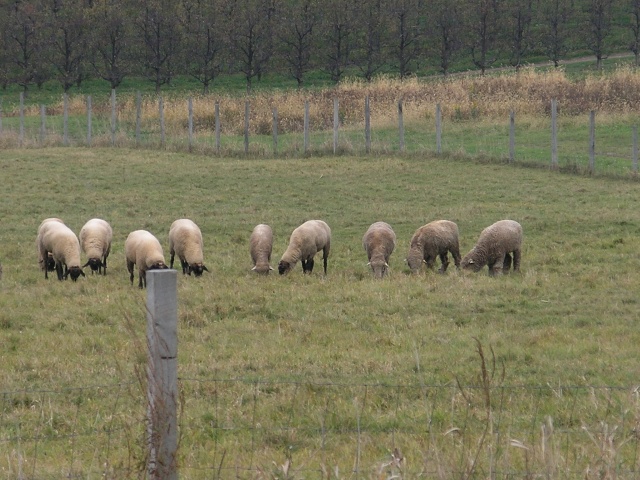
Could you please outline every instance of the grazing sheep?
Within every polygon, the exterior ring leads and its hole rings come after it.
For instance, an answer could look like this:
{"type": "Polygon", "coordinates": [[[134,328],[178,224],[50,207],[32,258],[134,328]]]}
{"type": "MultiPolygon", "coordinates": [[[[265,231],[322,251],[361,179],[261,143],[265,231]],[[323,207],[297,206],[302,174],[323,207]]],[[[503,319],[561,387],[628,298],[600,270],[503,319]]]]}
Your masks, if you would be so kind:
{"type": "Polygon", "coordinates": [[[389,258],[395,248],[396,242],[396,236],[392,228],[388,223],[382,222],[374,222],[368,229],[364,235],[362,242],[368,258],[368,264],[371,268],[375,278],[383,278],[386,274],[389,267],[389,258]]]}
{"type": "MultiPolygon", "coordinates": [[[[80,245],[77,237],[74,232],[61,222],[57,221],[52,221],[44,225],[38,237],[39,249],[39,255],[41,259],[47,258],[51,255],[55,263],[55,269],[59,280],[66,280],[69,275],[75,282],[80,275],[85,276],[81,266],[80,257],[80,245]]],[[[45,268],[45,278],[48,278],[48,268],[45,268]]]]}
{"type": "Polygon", "coordinates": [[[484,229],[474,247],[462,260],[462,269],[478,272],[487,264],[490,275],[498,275],[503,272],[508,272],[511,266],[513,254],[513,270],[519,272],[521,256],[521,247],[523,235],[522,227],[518,222],[511,220],[501,220],[484,229]]]}
{"type": "Polygon", "coordinates": [[[64,224],[64,223],[61,219],[53,217],[49,217],[42,221],[39,227],[37,232],[36,243],[36,250],[38,254],[38,262],[40,270],[55,271],[55,261],[51,253],[48,254],[46,261],[43,258],[40,253],[40,239],[42,235],[46,232],[49,226],[53,223],[57,223],[64,224]]]}
{"type": "Polygon", "coordinates": [[[180,260],[183,274],[189,275],[193,272],[196,277],[201,276],[204,271],[209,271],[203,262],[203,243],[201,231],[197,225],[192,221],[188,219],[178,219],[172,223],[169,234],[170,268],[173,268],[175,255],[177,254],[180,260]]]}
{"type": "Polygon", "coordinates": [[[112,229],[108,222],[101,219],[95,218],[88,221],[82,228],[79,234],[79,239],[82,250],[88,257],[87,263],[82,267],[90,266],[92,273],[98,272],[106,275],[107,261],[110,251],[112,239],[112,229]]]}
{"type": "Polygon", "coordinates": [[[155,236],[146,230],[137,230],[130,233],[125,242],[125,253],[127,269],[130,275],[131,284],[133,285],[134,275],[134,265],[137,265],[139,276],[139,288],[146,288],[146,273],[148,270],[161,269],[167,269],[164,259],[162,246],[155,236]]]}
{"type": "Polygon", "coordinates": [[[407,263],[412,273],[417,273],[424,261],[429,269],[433,269],[435,265],[436,259],[439,255],[441,262],[441,266],[438,273],[445,273],[449,264],[448,253],[452,254],[456,268],[459,268],[461,259],[459,247],[459,240],[458,227],[454,222],[446,220],[436,220],[425,225],[417,229],[412,238],[409,251],[407,257],[407,263]]]}
{"type": "Polygon", "coordinates": [[[273,233],[271,227],[266,224],[258,224],[253,230],[250,239],[250,252],[253,265],[252,271],[262,274],[269,274],[273,269],[270,264],[273,242],[273,233]]]}
{"type": "Polygon", "coordinates": [[[298,260],[301,260],[304,273],[312,273],[315,254],[321,250],[323,251],[324,272],[325,276],[327,272],[327,259],[330,251],[331,231],[329,227],[324,221],[318,220],[309,220],[298,227],[292,232],[289,244],[278,265],[278,270],[281,275],[286,273],[295,267],[298,260]]]}

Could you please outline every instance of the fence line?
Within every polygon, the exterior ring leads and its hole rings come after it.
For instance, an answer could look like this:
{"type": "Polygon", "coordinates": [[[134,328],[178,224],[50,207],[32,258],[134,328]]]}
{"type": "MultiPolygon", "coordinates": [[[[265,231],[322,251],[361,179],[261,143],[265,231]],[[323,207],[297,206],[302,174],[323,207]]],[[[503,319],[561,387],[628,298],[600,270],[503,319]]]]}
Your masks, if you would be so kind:
{"type": "MultiPolygon", "coordinates": [[[[206,149],[207,142],[197,142],[195,137],[196,121],[192,97],[188,97],[184,134],[171,139],[171,147],[179,146],[180,138],[184,138],[186,149],[193,151],[198,147],[206,149]]],[[[129,136],[123,124],[119,125],[116,93],[113,89],[109,98],[110,117],[105,121],[110,145],[122,144],[129,136]]],[[[592,174],[596,172],[596,156],[610,158],[611,154],[606,151],[596,152],[595,119],[596,111],[591,111],[589,118],[589,137],[585,144],[585,153],[589,157],[583,170],[592,174]]],[[[511,111],[508,120],[508,132],[505,136],[503,153],[493,153],[511,163],[524,160],[523,154],[516,150],[516,131],[515,112],[511,111]]],[[[341,117],[339,100],[333,99],[333,131],[332,152],[337,155],[342,151],[359,150],[352,140],[348,143],[341,141],[341,117]]],[[[558,105],[556,99],[551,99],[550,169],[559,169],[558,146],[558,105]]],[[[55,121],[47,117],[45,105],[40,105],[40,127],[36,142],[40,145],[55,144],[55,121]]],[[[370,98],[367,94],[364,99],[363,121],[364,125],[362,150],[367,154],[373,153],[370,98]]],[[[282,152],[279,129],[281,119],[276,105],[271,108],[271,149],[275,156],[282,152]]],[[[440,155],[444,150],[443,138],[442,104],[435,103],[435,144],[432,151],[440,155]]],[[[246,156],[251,150],[251,103],[248,98],[244,105],[243,152],[246,156]]],[[[407,152],[403,98],[397,101],[398,131],[398,152],[407,152]]],[[[86,96],[86,145],[90,147],[95,145],[93,105],[91,96],[86,96]]],[[[637,141],[634,125],[630,127],[631,156],[626,166],[618,167],[619,171],[637,174],[637,141]]],[[[158,95],[159,143],[163,149],[169,145],[166,128],[164,99],[158,95]]],[[[137,91],[135,102],[135,146],[142,146],[142,95],[137,91]]],[[[73,143],[69,127],[69,100],[65,93],[63,101],[62,136],[61,143],[66,146],[73,143]]],[[[311,150],[309,100],[304,100],[303,153],[307,156],[311,150]]],[[[20,93],[18,146],[23,147],[27,145],[24,94],[20,93]]],[[[215,100],[214,151],[218,154],[222,153],[220,101],[215,100]]],[[[10,138],[7,117],[2,111],[3,104],[0,100],[0,137],[10,138]]],[[[447,150],[451,152],[467,152],[471,155],[482,153],[482,145],[475,151],[469,151],[464,145],[459,148],[449,142],[447,150]]],[[[520,150],[544,149],[550,146],[528,146],[520,143],[520,150]]],[[[260,131],[253,142],[260,145],[265,143],[260,131]]],[[[224,150],[233,153],[233,145],[224,150]]],[[[622,159],[621,154],[612,158],[622,159]]],[[[620,141],[614,146],[619,147],[620,141]]]]}

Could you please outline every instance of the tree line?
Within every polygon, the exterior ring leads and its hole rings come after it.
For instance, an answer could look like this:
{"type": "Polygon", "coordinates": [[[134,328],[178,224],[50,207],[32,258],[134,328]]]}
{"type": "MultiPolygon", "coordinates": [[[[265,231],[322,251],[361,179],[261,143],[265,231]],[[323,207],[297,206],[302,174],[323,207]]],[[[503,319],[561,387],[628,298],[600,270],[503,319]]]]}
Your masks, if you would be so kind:
{"type": "Polygon", "coordinates": [[[265,74],[275,72],[291,76],[300,88],[313,71],[325,71],[335,83],[348,74],[370,80],[381,72],[404,78],[430,68],[446,75],[457,68],[475,68],[482,72],[498,64],[519,68],[531,58],[551,60],[556,66],[571,53],[586,52],[594,55],[598,68],[611,50],[629,49],[640,62],[640,0],[34,0],[0,0],[0,86],[18,85],[25,91],[56,79],[65,92],[89,78],[104,78],[114,90],[128,77],[146,78],[158,91],[179,75],[190,75],[200,82],[205,94],[220,75],[243,74],[248,89],[265,74]]]}

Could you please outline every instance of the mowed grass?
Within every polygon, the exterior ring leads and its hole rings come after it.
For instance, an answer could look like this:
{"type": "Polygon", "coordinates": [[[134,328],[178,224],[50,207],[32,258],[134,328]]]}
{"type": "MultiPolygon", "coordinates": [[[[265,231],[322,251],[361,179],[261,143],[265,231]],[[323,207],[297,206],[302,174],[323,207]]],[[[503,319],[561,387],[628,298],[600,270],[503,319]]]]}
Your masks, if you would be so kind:
{"type": "Polygon", "coordinates": [[[15,440],[40,434],[55,435],[87,429],[116,410],[113,403],[127,404],[128,433],[110,438],[111,466],[139,465],[144,455],[144,396],[137,383],[145,364],[145,292],[130,284],[122,250],[129,231],[146,228],[160,238],[169,262],[167,236],[170,224],[181,216],[193,219],[204,233],[206,273],[199,279],[179,275],[179,375],[182,380],[182,433],[180,461],[184,478],[214,478],[231,465],[240,478],[270,477],[265,468],[283,473],[285,457],[304,470],[346,472],[358,468],[373,474],[393,447],[400,447],[414,471],[469,471],[478,451],[484,474],[493,466],[523,471],[538,462],[548,470],[550,458],[507,447],[512,439],[531,442],[546,422],[587,431],[551,458],[568,469],[610,464],[628,471],[636,468],[638,447],[632,424],[639,419],[637,398],[631,393],[607,404],[598,394],[563,398],[565,387],[618,387],[629,393],[638,382],[638,290],[640,283],[638,183],[632,181],[583,177],[501,164],[485,164],[445,157],[389,156],[288,159],[219,158],[145,150],[56,148],[0,151],[3,188],[0,261],[3,266],[0,294],[1,383],[4,397],[0,437],[12,453],[0,459],[0,473],[9,479],[19,472],[91,472],[91,460],[80,463],[85,449],[97,448],[95,437],[25,446],[15,440]],[[430,272],[409,276],[404,260],[413,231],[433,219],[449,219],[459,224],[462,255],[471,248],[483,227],[505,217],[521,222],[525,235],[521,274],[492,278],[485,272],[463,275],[452,266],[445,276],[430,272]],[[36,230],[43,218],[60,216],[77,234],[86,220],[101,216],[113,225],[114,238],[107,276],[60,282],[38,270],[35,247],[36,230]],[[272,265],[276,268],[292,230],[307,219],[323,219],[332,227],[332,248],[326,278],[318,256],[313,275],[303,276],[300,264],[288,276],[252,274],[247,240],[256,223],[270,223],[275,235],[272,265]],[[399,239],[388,278],[376,282],[370,273],[360,239],[370,224],[379,219],[391,223],[399,239]],[[116,384],[133,386],[69,394],[69,406],[42,406],[45,391],[116,384]],[[615,456],[592,429],[608,421],[611,414],[621,422],[615,456]],[[488,408],[476,386],[525,387],[525,394],[512,391],[488,408]],[[485,444],[483,430],[497,415],[510,431],[485,444]],[[490,373],[494,352],[497,372],[489,383],[481,381],[480,344],[490,373]],[[370,433],[366,450],[356,432],[365,427],[381,432],[384,440],[370,433]],[[454,427],[469,432],[459,441],[444,435],[454,427]],[[226,441],[223,428],[239,428],[238,436],[226,441]],[[554,394],[537,396],[534,389],[552,386],[554,394]],[[326,443],[324,431],[344,432],[326,443]],[[377,412],[364,423],[368,407],[377,412]]]}

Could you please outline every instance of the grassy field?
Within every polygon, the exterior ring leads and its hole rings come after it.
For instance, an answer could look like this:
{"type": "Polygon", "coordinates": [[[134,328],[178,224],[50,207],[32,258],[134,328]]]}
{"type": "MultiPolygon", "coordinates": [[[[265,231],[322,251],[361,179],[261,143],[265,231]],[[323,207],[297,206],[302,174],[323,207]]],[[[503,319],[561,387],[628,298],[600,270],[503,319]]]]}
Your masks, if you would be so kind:
{"type": "Polygon", "coordinates": [[[479,478],[540,473],[593,478],[631,478],[638,472],[638,312],[640,215],[637,182],[561,174],[546,170],[464,161],[451,157],[399,156],[231,159],[144,150],[56,148],[0,151],[0,166],[4,180],[0,260],[4,268],[0,289],[1,386],[0,477],[56,478],[62,474],[88,478],[100,472],[111,478],[134,476],[144,463],[144,398],[138,374],[144,369],[145,293],[130,285],[123,255],[123,241],[132,229],[149,229],[167,247],[168,228],[174,219],[187,216],[200,225],[205,239],[205,262],[211,272],[200,279],[179,277],[179,374],[182,380],[180,474],[182,478],[384,478],[394,472],[406,478],[466,476],[479,478]],[[472,247],[481,229],[499,219],[512,218],[523,224],[525,239],[521,273],[497,278],[451,270],[444,276],[429,271],[411,277],[404,262],[411,236],[420,225],[444,217],[459,225],[463,255],[472,247]],[[62,218],[76,233],[93,216],[110,221],[115,235],[107,277],[88,276],[75,283],[46,279],[37,266],[34,241],[39,222],[50,215],[62,218]],[[254,225],[265,221],[275,230],[274,267],[295,227],[310,218],[324,219],[334,231],[327,275],[303,276],[300,265],[287,277],[252,275],[247,241],[254,225]],[[379,220],[390,222],[399,238],[388,278],[376,282],[369,273],[360,239],[369,225],[379,220]],[[387,462],[396,446],[406,460],[387,462]]]}

